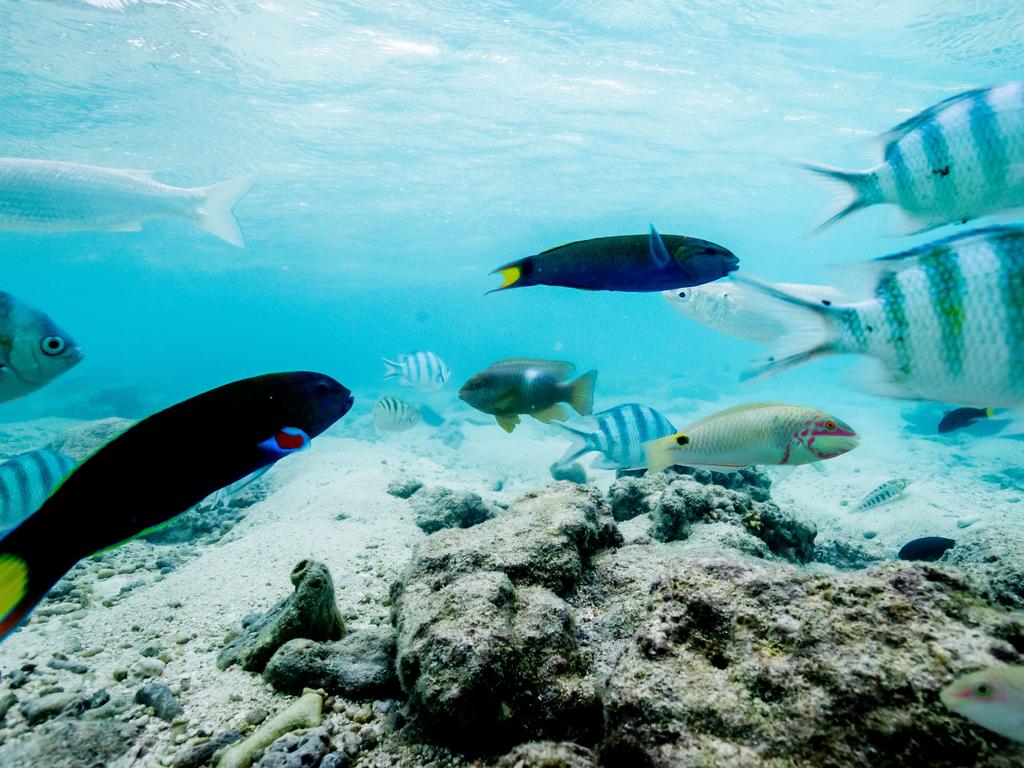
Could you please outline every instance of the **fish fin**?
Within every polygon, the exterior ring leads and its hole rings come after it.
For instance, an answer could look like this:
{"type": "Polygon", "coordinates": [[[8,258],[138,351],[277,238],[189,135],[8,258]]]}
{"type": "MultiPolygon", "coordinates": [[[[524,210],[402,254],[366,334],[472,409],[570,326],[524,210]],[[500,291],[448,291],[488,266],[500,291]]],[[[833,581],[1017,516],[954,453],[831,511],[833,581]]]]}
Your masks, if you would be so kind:
{"type": "Polygon", "coordinates": [[[984,87],[959,93],[935,104],[916,114],[889,130],[878,135],[874,140],[884,148],[887,148],[914,130],[935,119],[942,111],[955,104],[983,97],[990,88],[984,87]]]}
{"type": "Polygon", "coordinates": [[[385,358],[381,358],[386,368],[383,378],[385,380],[390,380],[396,378],[402,377],[401,362],[395,362],[385,358]]]}
{"type": "Polygon", "coordinates": [[[519,415],[496,415],[495,417],[498,425],[508,433],[511,433],[520,422],[521,421],[519,415]]]}
{"type": "Polygon", "coordinates": [[[422,421],[429,426],[436,427],[443,425],[446,420],[443,416],[428,406],[422,405],[419,410],[422,421]]]}
{"type": "Polygon", "coordinates": [[[497,288],[487,291],[485,295],[495,292],[506,290],[515,287],[522,287],[518,285],[531,270],[530,267],[532,263],[528,258],[511,262],[492,271],[490,274],[500,274],[503,280],[502,285],[497,288]]]}
{"type": "Polygon", "coordinates": [[[142,221],[131,221],[129,222],[124,222],[107,227],[104,231],[117,232],[137,232],[142,231],[142,221]]]}
{"type": "Polygon", "coordinates": [[[148,181],[154,181],[154,171],[150,170],[130,169],[121,169],[121,172],[137,179],[148,181]]]}
{"type": "Polygon", "coordinates": [[[541,410],[530,414],[533,418],[546,424],[556,421],[558,422],[565,421],[570,417],[565,408],[559,404],[556,403],[541,410]]]}
{"type": "Polygon", "coordinates": [[[951,222],[945,219],[932,219],[916,216],[902,209],[896,209],[891,220],[885,229],[885,235],[889,237],[906,237],[926,232],[951,222]]]}
{"type": "Polygon", "coordinates": [[[204,197],[196,212],[199,226],[206,231],[223,240],[238,247],[245,247],[244,238],[232,210],[238,202],[252,187],[256,180],[255,174],[231,179],[204,187],[193,189],[204,197]]]}
{"type": "Polygon", "coordinates": [[[832,304],[827,306],[821,303],[792,295],[768,283],[746,275],[735,275],[734,279],[752,286],[767,296],[782,302],[781,306],[795,306],[809,310],[804,313],[782,312],[777,305],[765,304],[764,312],[775,317],[787,331],[773,346],[773,355],[768,361],[742,374],[741,379],[758,379],[773,375],[806,362],[838,352],[839,331],[836,327],[837,319],[846,308],[832,304]]]}
{"type": "Polygon", "coordinates": [[[676,447],[689,443],[689,439],[683,432],[650,441],[644,442],[642,446],[644,450],[646,465],[650,471],[656,473],[676,464],[681,463],[676,455],[676,447]]]}
{"type": "MultiPolygon", "coordinates": [[[[603,455],[599,455],[589,466],[594,469],[615,470],[622,468],[621,464],[603,455]]],[[[643,469],[647,467],[639,467],[643,469]]]]}
{"type": "Polygon", "coordinates": [[[593,410],[593,399],[597,376],[597,370],[591,370],[581,376],[570,385],[570,395],[567,402],[581,415],[586,416],[591,415],[593,410]]]}
{"type": "Polygon", "coordinates": [[[806,163],[798,163],[800,167],[827,179],[839,189],[834,205],[835,211],[821,224],[814,230],[815,234],[819,233],[849,215],[859,210],[885,201],[877,191],[877,186],[873,184],[875,176],[873,171],[853,171],[829,166],[806,163]]]}
{"type": "Polygon", "coordinates": [[[52,584],[40,593],[38,589],[33,589],[32,585],[35,580],[30,578],[29,564],[21,557],[10,552],[3,552],[0,556],[0,641],[15,630],[42,599],[52,584]]]}
{"type": "Polygon", "coordinates": [[[663,239],[652,223],[650,224],[649,243],[649,250],[651,258],[657,268],[662,269],[666,267],[671,261],[671,255],[663,239]]]}
{"type": "Polygon", "coordinates": [[[573,426],[556,422],[552,423],[570,433],[572,442],[563,455],[557,462],[560,465],[567,465],[587,453],[593,450],[590,443],[591,433],[583,429],[573,426]]]}
{"type": "Polygon", "coordinates": [[[993,407],[989,407],[984,409],[984,415],[989,418],[993,417],[996,413],[997,409],[993,407]]]}

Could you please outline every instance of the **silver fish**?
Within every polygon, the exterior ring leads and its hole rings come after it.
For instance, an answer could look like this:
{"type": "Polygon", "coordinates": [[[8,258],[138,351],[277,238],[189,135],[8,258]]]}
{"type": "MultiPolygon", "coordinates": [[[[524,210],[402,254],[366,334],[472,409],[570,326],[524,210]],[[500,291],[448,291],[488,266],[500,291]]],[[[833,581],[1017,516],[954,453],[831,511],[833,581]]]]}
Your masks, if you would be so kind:
{"type": "Polygon", "coordinates": [[[392,361],[382,357],[386,367],[385,380],[397,378],[402,385],[423,391],[433,391],[442,388],[451,376],[451,371],[441,358],[432,351],[418,351],[399,355],[397,361],[392,361]]]}
{"type": "Polygon", "coordinates": [[[373,418],[375,427],[378,432],[397,432],[407,430],[417,425],[422,420],[419,408],[399,398],[391,396],[384,396],[379,399],[373,410],[373,418]]]}
{"type": "MultiPolygon", "coordinates": [[[[718,332],[740,338],[758,342],[772,342],[786,333],[786,324],[780,316],[784,310],[779,308],[773,312],[764,312],[764,300],[755,288],[730,280],[662,292],[663,296],[673,308],[699,323],[718,332]]],[[[840,292],[831,286],[778,283],[775,287],[789,294],[826,305],[839,300],[840,292]]],[[[792,313],[804,313],[801,309],[790,307],[792,313]]]]}
{"type": "Polygon", "coordinates": [[[862,208],[887,203],[898,206],[906,220],[900,231],[910,234],[954,222],[963,222],[999,211],[1024,206],[1024,80],[963,92],[924,110],[881,136],[885,156],[881,163],[863,172],[806,164],[807,169],[843,184],[849,194],[840,210],[821,225],[820,230],[862,208]]]}
{"type": "Polygon", "coordinates": [[[0,158],[0,230],[29,232],[110,231],[139,231],[143,221],[155,218],[177,218],[191,221],[204,230],[235,246],[244,247],[244,240],[232,211],[238,200],[248,192],[256,178],[247,175],[204,187],[189,188],[172,186],[155,181],[149,172],[105,168],[64,162],[15,158],[0,158]]]}
{"type": "Polygon", "coordinates": [[[603,454],[590,465],[598,469],[641,468],[646,467],[643,443],[675,433],[676,429],[667,418],[653,408],[634,403],[627,403],[594,414],[591,420],[592,428],[586,428],[555,422],[551,422],[574,435],[574,441],[560,460],[559,464],[568,464],[585,454],[593,451],[603,454]]]}
{"type": "Polygon", "coordinates": [[[42,387],[80,362],[83,357],[81,349],[68,333],[58,326],[50,317],[7,293],[0,292],[0,402],[22,397],[42,387]]]}
{"type": "Polygon", "coordinates": [[[75,467],[75,462],[66,456],[50,449],[40,449],[19,454],[10,458],[0,466],[0,531],[6,531],[14,528],[35,513],[52,492],[75,467]]]}
{"type": "Polygon", "coordinates": [[[983,407],[1011,407],[1024,405],[1024,227],[993,227],[963,233],[865,264],[873,295],[867,300],[824,307],[742,274],[737,278],[784,302],[811,310],[818,317],[779,315],[790,331],[773,350],[774,358],[751,375],[768,375],[826,355],[849,353],[865,355],[878,360],[882,376],[871,382],[873,390],[886,396],[983,407]]]}
{"type": "Polygon", "coordinates": [[[866,510],[880,505],[892,500],[901,494],[913,481],[909,479],[902,478],[898,478],[887,481],[876,488],[863,499],[853,510],[855,512],[866,510]]]}

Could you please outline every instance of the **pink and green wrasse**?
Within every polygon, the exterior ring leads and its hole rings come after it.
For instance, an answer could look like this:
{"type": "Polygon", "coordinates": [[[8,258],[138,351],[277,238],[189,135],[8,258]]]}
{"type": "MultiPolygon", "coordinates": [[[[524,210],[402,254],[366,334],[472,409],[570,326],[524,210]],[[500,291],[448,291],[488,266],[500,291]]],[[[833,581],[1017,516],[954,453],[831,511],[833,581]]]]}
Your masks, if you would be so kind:
{"type": "Polygon", "coordinates": [[[749,466],[766,465],[803,465],[839,456],[855,448],[859,442],[858,434],[846,423],[820,410],[781,403],[753,403],[734,407],[709,416],[691,425],[681,432],[644,444],[648,467],[656,472],[673,465],[694,466],[728,472],[749,466]]]}

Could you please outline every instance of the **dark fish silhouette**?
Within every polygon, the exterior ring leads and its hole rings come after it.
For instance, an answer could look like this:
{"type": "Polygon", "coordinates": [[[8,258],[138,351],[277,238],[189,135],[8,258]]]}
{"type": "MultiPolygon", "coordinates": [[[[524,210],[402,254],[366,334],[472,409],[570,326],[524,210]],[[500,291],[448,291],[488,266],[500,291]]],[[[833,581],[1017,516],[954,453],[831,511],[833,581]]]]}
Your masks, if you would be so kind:
{"type": "Polygon", "coordinates": [[[34,514],[0,541],[0,639],[11,632],[69,569],[83,557],[114,546],[164,524],[213,493],[302,448],[348,412],[354,402],[350,391],[328,376],[308,371],[264,375],[231,383],[172,406],[134,425],[81,463],[34,514]]]}
{"type": "Polygon", "coordinates": [[[979,419],[988,418],[994,415],[995,409],[989,408],[962,407],[946,413],[941,420],[938,426],[938,432],[943,434],[967,427],[973,424],[979,419]]]}
{"type": "Polygon", "coordinates": [[[516,287],[540,285],[560,286],[588,290],[603,290],[629,292],[652,292],[699,285],[721,278],[738,268],[739,259],[726,248],[702,239],[676,235],[661,236],[652,225],[649,235],[629,235],[597,238],[569,243],[499,267],[492,273],[500,273],[504,281],[502,286],[490,292],[516,287]]]}
{"type": "Polygon", "coordinates": [[[904,545],[897,554],[900,559],[912,561],[937,561],[949,549],[956,545],[955,540],[942,537],[922,537],[914,540],[904,545]]]}

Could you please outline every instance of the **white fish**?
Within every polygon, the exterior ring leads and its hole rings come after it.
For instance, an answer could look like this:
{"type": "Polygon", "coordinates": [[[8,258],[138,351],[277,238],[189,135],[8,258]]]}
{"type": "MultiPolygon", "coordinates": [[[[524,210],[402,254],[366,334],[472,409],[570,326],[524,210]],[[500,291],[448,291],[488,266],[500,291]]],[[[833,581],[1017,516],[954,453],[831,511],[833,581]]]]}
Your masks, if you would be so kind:
{"type": "Polygon", "coordinates": [[[806,168],[842,184],[847,194],[839,211],[818,228],[823,229],[858,209],[885,203],[897,205],[905,218],[900,231],[906,234],[923,231],[943,224],[966,221],[1003,210],[1024,206],[1024,80],[961,93],[930,107],[882,135],[884,160],[866,171],[853,171],[808,164],[806,168]]]}
{"type": "Polygon", "coordinates": [[[84,358],[81,349],[68,333],[61,328],[47,315],[9,294],[0,291],[0,402],[21,397],[42,387],[80,362],[84,358]]]}
{"type": "Polygon", "coordinates": [[[835,303],[828,307],[789,295],[768,284],[740,275],[735,278],[757,286],[767,295],[808,310],[819,317],[784,315],[790,331],[776,346],[773,359],[752,374],[765,376],[826,355],[850,353],[869,356],[877,361],[882,375],[870,388],[887,396],[981,407],[1012,407],[1024,405],[1024,227],[992,227],[959,234],[864,264],[872,290],[870,299],[851,303],[835,303]]]}
{"type": "MultiPolygon", "coordinates": [[[[751,286],[731,281],[721,281],[692,287],[687,287],[661,293],[671,306],[693,320],[713,330],[732,336],[758,342],[771,342],[785,334],[788,324],[782,320],[785,313],[806,314],[804,310],[783,303],[771,312],[765,311],[763,296],[751,286]]],[[[840,292],[831,286],[775,283],[777,289],[812,302],[827,304],[839,300],[840,292]]]]}
{"type": "Polygon", "coordinates": [[[863,499],[853,510],[855,512],[863,511],[881,505],[894,499],[900,495],[914,481],[904,478],[898,478],[887,481],[876,488],[863,499]]]}
{"type": "Polygon", "coordinates": [[[848,424],[817,409],[779,403],[754,403],[734,407],[711,415],[685,428],[679,433],[645,443],[646,464],[652,471],[657,472],[673,465],[685,465],[730,472],[749,466],[770,465],[797,466],[835,457],[851,450],[859,444],[859,436],[848,424]]]}
{"type": "Polygon", "coordinates": [[[373,418],[375,427],[378,432],[398,432],[407,430],[417,425],[422,420],[419,408],[399,398],[391,396],[384,396],[379,399],[373,410],[373,418]]]}
{"type": "Polygon", "coordinates": [[[944,689],[940,695],[942,702],[951,710],[998,734],[1014,741],[1024,743],[1024,667],[999,665],[963,676],[944,689]]]}
{"type": "Polygon", "coordinates": [[[150,173],[145,171],[111,169],[72,163],[14,158],[0,158],[0,230],[29,232],[108,231],[139,231],[143,221],[155,218],[177,218],[191,221],[206,231],[236,246],[244,247],[244,240],[232,210],[239,199],[249,191],[255,180],[254,176],[239,177],[204,187],[189,188],[172,186],[155,181],[150,173]]]}
{"type": "Polygon", "coordinates": [[[19,454],[0,464],[0,532],[12,529],[35,513],[52,492],[75,467],[75,462],[66,456],[50,449],[40,449],[19,454]]]}
{"type": "Polygon", "coordinates": [[[397,362],[382,358],[386,368],[384,380],[398,378],[402,385],[422,391],[432,391],[440,389],[449,379],[451,375],[450,369],[438,355],[430,351],[418,351],[399,355],[397,362]]]}
{"type": "Polygon", "coordinates": [[[587,428],[554,422],[558,426],[574,435],[574,441],[558,463],[563,466],[592,451],[602,454],[590,466],[601,469],[640,468],[646,467],[643,444],[676,432],[675,428],[667,418],[653,408],[634,403],[627,403],[593,414],[587,428]]]}

